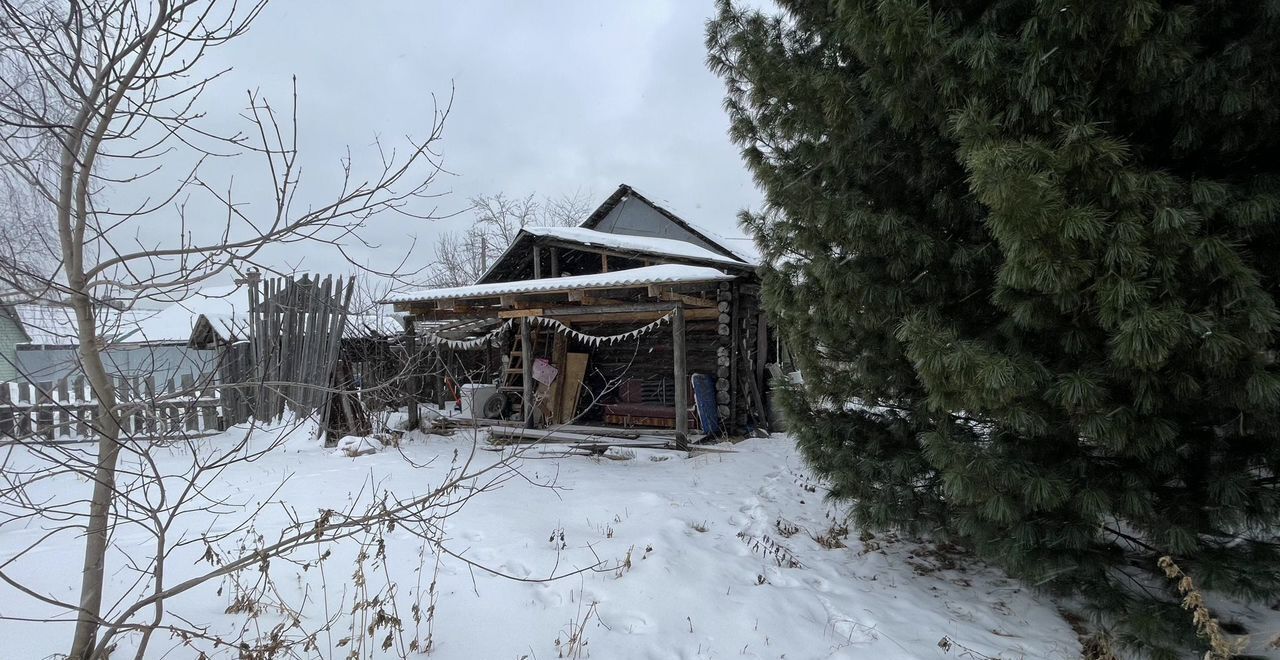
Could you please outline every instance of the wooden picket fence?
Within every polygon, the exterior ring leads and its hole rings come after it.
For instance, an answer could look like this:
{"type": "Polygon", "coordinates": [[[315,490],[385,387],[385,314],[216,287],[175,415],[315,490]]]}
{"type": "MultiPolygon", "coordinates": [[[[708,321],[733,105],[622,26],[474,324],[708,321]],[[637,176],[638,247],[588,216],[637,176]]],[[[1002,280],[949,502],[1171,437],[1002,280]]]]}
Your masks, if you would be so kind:
{"type": "MultiPolygon", "coordinates": [[[[158,384],[150,377],[116,379],[115,388],[122,434],[129,438],[161,442],[166,440],[213,435],[226,429],[229,417],[223,413],[223,400],[219,389],[207,379],[196,380],[191,374],[185,374],[176,381],[171,379],[158,384]]],[[[83,376],[53,381],[0,383],[0,438],[23,440],[66,441],[88,440],[94,438],[95,421],[99,413],[96,398],[83,376]]]]}

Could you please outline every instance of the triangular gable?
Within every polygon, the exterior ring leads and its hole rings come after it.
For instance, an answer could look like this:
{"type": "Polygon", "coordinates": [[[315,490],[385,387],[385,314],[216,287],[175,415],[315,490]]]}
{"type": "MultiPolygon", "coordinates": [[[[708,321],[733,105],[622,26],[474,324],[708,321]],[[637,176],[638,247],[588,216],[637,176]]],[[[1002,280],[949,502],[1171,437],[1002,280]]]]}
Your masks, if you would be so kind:
{"type": "Polygon", "coordinates": [[[621,184],[615,192],[582,223],[581,227],[609,233],[665,238],[685,241],[737,260],[743,257],[719,242],[715,238],[644,196],[627,184],[621,184]]]}
{"type": "MultiPolygon", "coordinates": [[[[723,239],[684,220],[650,200],[626,184],[622,184],[602,204],[579,225],[578,230],[591,230],[587,234],[598,233],[602,238],[609,235],[652,239],[652,246],[675,242],[705,252],[710,259],[699,259],[694,256],[659,250],[651,254],[672,263],[691,263],[721,267],[727,265],[749,270],[758,265],[758,260],[735,251],[724,243],[723,239]]],[[[529,279],[535,228],[524,228],[477,280],[476,285],[516,279],[529,279]]],[[[576,236],[552,237],[570,242],[579,242],[576,236]]],[[[607,241],[582,241],[586,245],[607,245],[607,241]]],[[[624,252],[633,250],[622,248],[624,252]]]]}
{"type": "Polygon", "coordinates": [[[0,304],[0,316],[3,316],[11,321],[14,327],[21,335],[23,342],[30,342],[31,338],[20,316],[12,305],[6,304],[0,304]]]}

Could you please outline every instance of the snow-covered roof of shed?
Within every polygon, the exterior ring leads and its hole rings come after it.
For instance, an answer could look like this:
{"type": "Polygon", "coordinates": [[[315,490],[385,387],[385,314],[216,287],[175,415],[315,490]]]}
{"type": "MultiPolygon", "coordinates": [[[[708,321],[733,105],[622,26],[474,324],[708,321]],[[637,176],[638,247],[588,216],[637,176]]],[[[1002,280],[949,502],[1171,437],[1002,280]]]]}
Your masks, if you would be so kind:
{"type": "MultiPolygon", "coordinates": [[[[176,342],[187,342],[202,318],[207,322],[220,342],[248,339],[248,291],[245,287],[233,286],[203,287],[186,298],[167,307],[140,324],[140,338],[135,340],[159,343],[176,342]]],[[[393,335],[402,332],[403,327],[397,319],[383,315],[351,315],[344,327],[344,338],[366,337],[372,334],[393,335]]]]}
{"type": "Polygon", "coordinates": [[[579,227],[531,227],[523,227],[522,231],[530,234],[558,239],[578,244],[663,256],[680,257],[741,266],[745,263],[743,260],[730,258],[685,241],[663,238],[610,233],[579,227]]]}
{"type": "Polygon", "coordinates": [[[159,343],[174,342],[186,342],[190,339],[193,329],[201,316],[208,318],[216,330],[229,330],[234,324],[233,320],[242,307],[247,306],[247,294],[245,289],[235,285],[206,287],[193,292],[182,300],[173,303],[141,324],[140,333],[143,341],[159,343]]]}
{"type": "MultiPolygon", "coordinates": [[[[39,303],[13,304],[12,310],[21,323],[32,345],[55,346],[78,345],[78,332],[74,312],[69,306],[39,303]]],[[[100,305],[95,313],[99,335],[112,342],[129,342],[142,341],[138,336],[141,325],[149,318],[160,313],[156,310],[118,310],[100,305]]]]}
{"type": "Polygon", "coordinates": [[[420,302],[455,299],[493,297],[513,294],[551,292],[680,283],[720,281],[731,280],[735,277],[712,267],[672,264],[657,265],[595,274],[503,282],[412,291],[390,296],[383,301],[387,303],[420,302]]]}

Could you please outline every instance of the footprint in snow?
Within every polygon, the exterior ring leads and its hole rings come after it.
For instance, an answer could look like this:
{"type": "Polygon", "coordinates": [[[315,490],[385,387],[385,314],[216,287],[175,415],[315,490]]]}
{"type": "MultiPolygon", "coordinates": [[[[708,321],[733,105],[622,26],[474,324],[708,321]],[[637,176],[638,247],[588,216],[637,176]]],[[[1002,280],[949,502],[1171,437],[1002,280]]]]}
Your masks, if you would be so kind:
{"type": "Polygon", "coordinates": [[[517,561],[509,561],[502,563],[499,567],[499,571],[504,574],[510,576],[523,579],[531,575],[532,571],[527,565],[517,561]]]}
{"type": "Polygon", "coordinates": [[[597,613],[601,621],[610,631],[631,635],[648,633],[654,626],[643,612],[624,612],[618,613],[598,610],[597,613]]]}

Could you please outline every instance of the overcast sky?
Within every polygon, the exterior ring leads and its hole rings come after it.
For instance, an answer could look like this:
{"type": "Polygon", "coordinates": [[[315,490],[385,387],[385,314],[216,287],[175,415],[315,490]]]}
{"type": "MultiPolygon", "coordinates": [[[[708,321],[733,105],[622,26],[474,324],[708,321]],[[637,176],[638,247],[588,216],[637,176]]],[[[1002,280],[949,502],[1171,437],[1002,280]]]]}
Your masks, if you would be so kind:
{"type": "MultiPolygon", "coordinates": [[[[593,206],[623,181],[672,206],[672,210],[722,233],[737,233],[735,213],[760,199],[726,131],[722,83],[705,68],[704,24],[713,9],[710,1],[672,0],[636,2],[453,2],[276,0],[270,4],[246,36],[219,49],[210,63],[234,67],[203,102],[224,122],[245,106],[244,90],[258,88],[278,105],[287,100],[291,76],[297,74],[304,188],[313,199],[323,198],[347,144],[356,152],[356,166],[370,165],[368,148],[375,135],[389,140],[426,133],[431,120],[432,94],[444,99],[454,89],[453,106],[440,148],[451,175],[440,178],[434,191],[450,193],[440,201],[441,212],[464,210],[473,194],[502,191],[512,195],[590,192],[593,206]]],[[[384,245],[388,256],[416,235],[415,263],[429,259],[436,232],[457,228],[469,220],[466,214],[450,221],[414,222],[388,216],[365,234],[384,245]]],[[[325,271],[324,251],[291,247],[271,254],[303,270],[325,271]]],[[[241,187],[253,172],[238,164],[233,170],[241,187]]],[[[266,204],[251,186],[239,198],[266,204]]]]}

